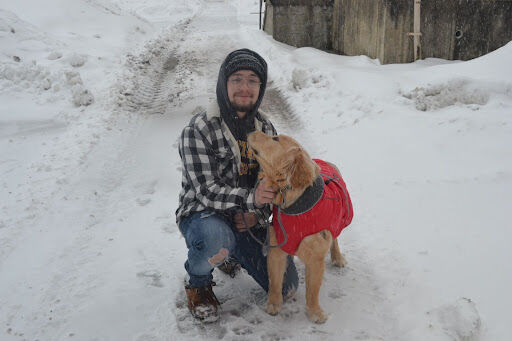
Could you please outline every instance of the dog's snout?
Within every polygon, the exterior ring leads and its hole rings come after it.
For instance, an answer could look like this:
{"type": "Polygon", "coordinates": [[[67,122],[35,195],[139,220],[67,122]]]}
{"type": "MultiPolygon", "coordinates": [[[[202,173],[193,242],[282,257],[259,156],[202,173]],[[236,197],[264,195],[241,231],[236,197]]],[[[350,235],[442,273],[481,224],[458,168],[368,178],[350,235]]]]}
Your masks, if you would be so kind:
{"type": "Polygon", "coordinates": [[[253,140],[257,138],[257,135],[258,131],[253,131],[255,132],[252,132],[247,135],[248,141],[249,141],[253,140]]]}

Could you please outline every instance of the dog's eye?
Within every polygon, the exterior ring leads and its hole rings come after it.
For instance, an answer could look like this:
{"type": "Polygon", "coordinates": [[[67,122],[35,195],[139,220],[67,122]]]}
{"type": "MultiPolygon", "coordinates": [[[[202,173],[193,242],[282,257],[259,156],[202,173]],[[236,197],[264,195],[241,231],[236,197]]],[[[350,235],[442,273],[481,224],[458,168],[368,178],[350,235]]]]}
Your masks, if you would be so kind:
{"type": "Polygon", "coordinates": [[[279,140],[278,136],[274,136],[271,138],[275,141],[279,142],[279,140]]]}
{"type": "Polygon", "coordinates": [[[259,154],[257,150],[253,148],[252,149],[253,153],[256,155],[258,155],[259,154]]]}

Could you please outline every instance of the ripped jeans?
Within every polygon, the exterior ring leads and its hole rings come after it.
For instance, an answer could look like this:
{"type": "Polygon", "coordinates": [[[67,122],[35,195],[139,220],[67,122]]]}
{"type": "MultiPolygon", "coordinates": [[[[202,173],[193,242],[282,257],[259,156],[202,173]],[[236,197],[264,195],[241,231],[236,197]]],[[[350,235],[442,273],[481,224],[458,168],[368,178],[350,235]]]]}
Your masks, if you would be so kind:
{"type": "MultiPolygon", "coordinates": [[[[226,220],[221,216],[209,211],[194,213],[182,219],[179,228],[185,239],[188,250],[188,258],[185,264],[185,268],[190,277],[189,284],[193,287],[199,287],[209,285],[213,278],[212,273],[216,264],[208,260],[218,254],[223,247],[229,252],[229,257],[238,261],[263,289],[268,292],[267,257],[262,254],[262,246],[253,239],[248,232],[240,232],[235,228],[231,228],[226,220]]],[[[283,296],[286,297],[288,293],[292,293],[298,286],[298,275],[292,256],[288,256],[288,262],[283,282],[283,296]]],[[[259,240],[264,241],[266,236],[266,229],[259,227],[254,227],[251,231],[259,240]]]]}

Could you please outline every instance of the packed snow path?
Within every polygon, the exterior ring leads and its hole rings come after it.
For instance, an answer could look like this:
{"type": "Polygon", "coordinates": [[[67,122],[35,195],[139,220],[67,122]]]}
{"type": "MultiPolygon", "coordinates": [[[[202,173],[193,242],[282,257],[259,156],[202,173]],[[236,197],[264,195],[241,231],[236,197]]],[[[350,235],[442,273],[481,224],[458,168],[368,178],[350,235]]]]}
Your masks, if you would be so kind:
{"type": "MultiPolygon", "coordinates": [[[[335,318],[345,321],[342,329],[317,326],[308,321],[304,311],[304,267],[297,261],[301,277],[301,287],[295,299],[285,305],[282,313],[276,317],[269,316],[263,309],[267,294],[245,273],[233,280],[215,271],[216,293],[222,303],[222,318],[217,324],[203,325],[193,320],[186,307],[186,300],[183,286],[185,275],[182,265],[186,256],[186,250],[174,224],[170,221],[167,230],[172,232],[177,250],[170,262],[174,265],[174,281],[169,282],[177,309],[165,304],[161,312],[175,311],[176,324],[172,333],[182,333],[178,338],[210,337],[231,339],[243,336],[250,339],[276,339],[297,338],[297,333],[308,338],[316,338],[328,335],[332,338],[344,335],[349,339],[359,335],[370,335],[365,325],[371,324],[376,327],[374,337],[385,337],[393,328],[391,309],[387,307],[383,296],[374,284],[375,279],[370,266],[354,257],[354,265],[342,270],[329,266],[326,275],[324,287],[324,306],[326,311],[339,313],[341,304],[346,305],[347,316],[335,318]]],[[[163,112],[164,117],[153,117],[147,118],[160,127],[156,130],[152,123],[146,135],[156,136],[156,131],[162,132],[165,136],[178,136],[183,126],[200,107],[215,98],[214,90],[219,66],[228,52],[244,46],[244,38],[239,32],[235,9],[224,2],[209,2],[193,19],[180,25],[169,35],[155,42],[147,53],[132,60],[135,72],[134,90],[128,93],[127,104],[136,112],[149,114],[163,112]]],[[[303,128],[299,119],[292,114],[277,90],[273,88],[270,80],[263,107],[271,116],[279,131],[306,139],[308,132],[303,128]]],[[[177,141],[173,141],[173,152],[170,156],[175,169],[179,170],[180,164],[176,151],[177,141]]],[[[166,169],[164,163],[153,168],[166,169]]],[[[163,262],[161,270],[169,267],[163,262]]],[[[177,177],[181,174],[177,172],[173,175],[177,177]]]]}

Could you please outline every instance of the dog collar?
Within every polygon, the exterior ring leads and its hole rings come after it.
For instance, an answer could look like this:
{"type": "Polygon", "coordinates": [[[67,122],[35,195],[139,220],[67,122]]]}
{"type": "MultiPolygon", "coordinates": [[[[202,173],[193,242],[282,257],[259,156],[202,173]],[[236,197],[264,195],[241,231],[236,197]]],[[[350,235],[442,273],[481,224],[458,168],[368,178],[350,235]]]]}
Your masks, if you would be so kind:
{"type": "Polygon", "coordinates": [[[323,178],[319,175],[311,186],[307,187],[303,194],[290,206],[284,209],[281,209],[282,212],[287,215],[299,215],[308,211],[312,209],[322,197],[324,190],[324,182],[323,178]]]}

